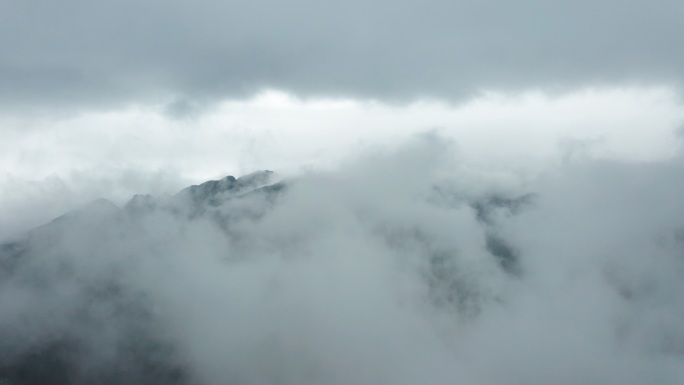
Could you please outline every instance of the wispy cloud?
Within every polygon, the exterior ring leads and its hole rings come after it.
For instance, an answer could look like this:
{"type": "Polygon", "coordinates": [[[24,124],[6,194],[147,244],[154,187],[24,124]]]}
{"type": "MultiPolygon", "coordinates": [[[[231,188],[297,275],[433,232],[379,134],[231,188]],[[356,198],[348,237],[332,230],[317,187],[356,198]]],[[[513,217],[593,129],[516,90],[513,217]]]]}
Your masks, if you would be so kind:
{"type": "MultiPolygon", "coordinates": [[[[532,180],[509,181],[521,175],[477,178],[453,156],[453,142],[429,133],[413,138],[396,149],[382,149],[350,159],[332,171],[309,173],[285,180],[286,188],[202,203],[188,210],[183,205],[199,202],[170,197],[151,198],[156,205],[119,208],[103,200],[34,232],[26,242],[3,248],[1,308],[13,310],[1,314],[3,376],[16,375],[6,369],[30,353],[58,358],[57,368],[67,368],[73,381],[85,383],[106,374],[125,383],[223,383],[302,384],[451,383],[492,384],[565,383],[640,384],[652,381],[677,385],[684,377],[680,363],[684,349],[682,294],[683,209],[680,160],[638,164],[604,160],[569,161],[532,180]],[[490,240],[493,235],[510,253],[515,269],[506,268],[490,240]],[[66,343],[66,353],[44,349],[66,343]]],[[[234,186],[235,180],[199,189],[207,193],[234,186]]]]}

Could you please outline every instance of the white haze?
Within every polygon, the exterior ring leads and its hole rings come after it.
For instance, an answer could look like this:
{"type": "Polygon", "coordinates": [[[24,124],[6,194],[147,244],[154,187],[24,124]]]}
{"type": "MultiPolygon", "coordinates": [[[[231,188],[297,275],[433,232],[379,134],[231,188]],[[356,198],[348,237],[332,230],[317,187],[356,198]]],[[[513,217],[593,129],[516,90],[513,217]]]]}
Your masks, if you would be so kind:
{"type": "Polygon", "coordinates": [[[158,208],[129,223],[108,203],[98,202],[64,224],[61,237],[35,247],[44,251],[2,279],[0,294],[0,353],[6,362],[51,341],[72,337],[82,345],[77,356],[84,376],[105,367],[130,365],[120,347],[140,334],[165,343],[161,361],[178,364],[191,384],[388,384],[405,385],[428,384],[684,384],[684,199],[684,163],[678,158],[641,163],[576,156],[551,166],[533,178],[510,171],[486,172],[463,163],[454,141],[434,133],[412,137],[397,148],[379,148],[347,160],[329,171],[307,172],[286,179],[287,188],[273,200],[259,193],[226,200],[211,210],[228,216],[227,222],[215,222],[213,215],[181,216],[158,208]],[[123,288],[117,300],[99,301],[88,296],[93,286],[104,282],[123,288]],[[492,237],[507,245],[517,261],[508,267],[487,246],[492,237]],[[498,199],[509,199],[506,204],[488,204],[498,199]]]}
{"type": "Polygon", "coordinates": [[[19,119],[0,116],[0,239],[13,232],[27,230],[100,197],[122,205],[135,193],[171,194],[188,185],[229,175],[243,175],[259,169],[277,170],[281,175],[297,174],[305,170],[333,169],[344,159],[377,146],[391,148],[416,133],[431,130],[456,142],[456,154],[462,166],[508,178],[515,172],[531,177],[569,157],[581,157],[650,162],[670,159],[680,146],[674,132],[684,119],[679,98],[672,88],[587,88],[553,97],[532,91],[516,94],[489,92],[462,104],[450,104],[437,100],[425,100],[405,105],[391,105],[377,101],[332,98],[303,100],[282,92],[270,91],[244,101],[226,101],[215,108],[192,117],[176,119],[164,114],[162,106],[143,106],[106,112],[89,112],[68,116],[38,116],[19,119]]]}

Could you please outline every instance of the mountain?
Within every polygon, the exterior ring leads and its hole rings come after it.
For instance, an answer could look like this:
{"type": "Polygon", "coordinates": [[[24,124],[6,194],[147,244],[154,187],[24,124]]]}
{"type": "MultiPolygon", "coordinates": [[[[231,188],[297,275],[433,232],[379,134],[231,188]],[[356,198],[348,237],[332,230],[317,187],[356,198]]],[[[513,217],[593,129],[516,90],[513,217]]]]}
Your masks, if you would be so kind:
{"type": "Polygon", "coordinates": [[[61,216],[42,226],[35,228],[22,238],[0,245],[0,290],[6,295],[0,296],[0,385],[119,384],[189,384],[189,376],[170,342],[156,330],[154,306],[140,289],[129,285],[123,272],[163,246],[149,234],[162,224],[181,227],[192,221],[217,223],[225,229],[242,215],[229,207],[250,202],[252,214],[267,208],[285,188],[285,182],[274,183],[272,171],[260,171],[238,178],[230,176],[186,188],[171,197],[156,198],[149,195],[136,195],[121,208],[104,199],[99,199],[80,209],[61,216]],[[107,333],[109,329],[113,336],[96,337],[107,333]],[[8,295],[14,290],[18,296],[8,295]]]}
{"type": "MultiPolygon", "coordinates": [[[[289,208],[279,204],[297,182],[277,182],[272,171],[260,171],[237,178],[231,176],[190,186],[171,196],[134,195],[122,208],[102,198],[28,232],[20,239],[0,245],[0,385],[100,385],[213,384],[200,376],[187,354],[199,354],[201,360],[212,360],[185,345],[184,333],[202,334],[202,328],[193,329],[194,323],[211,322],[194,319],[194,309],[203,317],[223,314],[224,297],[234,295],[233,281],[251,285],[241,274],[230,274],[226,266],[238,270],[259,265],[274,254],[284,263],[306,257],[319,240],[330,236],[325,229],[350,217],[328,217],[325,211],[354,193],[344,183],[314,196],[301,193],[288,202],[289,208]],[[297,231],[302,225],[312,226],[311,233],[297,231]],[[272,212],[268,222],[260,222],[272,212]],[[315,215],[306,218],[305,210],[315,215]]],[[[422,229],[393,223],[391,212],[379,213],[370,205],[361,211],[354,208],[349,213],[360,221],[341,232],[347,237],[363,230],[406,263],[415,255],[420,257],[418,278],[425,283],[426,295],[432,305],[469,316],[479,313],[479,302],[486,296],[471,275],[465,275],[458,259],[460,251],[440,244],[422,229]],[[378,217],[367,223],[369,215],[378,217]]],[[[455,202],[473,215],[473,222],[482,229],[484,252],[501,275],[520,276],[519,256],[513,245],[497,232],[496,222],[499,216],[516,215],[535,202],[532,195],[512,197],[497,196],[455,202]]],[[[244,294],[246,298],[276,295],[279,283],[276,278],[262,289],[244,294]]],[[[332,242],[324,253],[356,256],[353,248],[345,252],[348,242],[332,242]]],[[[247,313],[260,311],[258,306],[247,304],[247,313]]],[[[267,314],[251,322],[267,322],[271,316],[267,314]]],[[[318,292],[318,286],[305,290],[305,295],[318,292]]],[[[270,370],[280,367],[278,362],[271,362],[270,370]]],[[[263,272],[250,276],[258,282],[263,272]]],[[[213,341],[200,339],[210,346],[213,341]]],[[[225,327],[246,327],[239,324],[225,327]]]]}

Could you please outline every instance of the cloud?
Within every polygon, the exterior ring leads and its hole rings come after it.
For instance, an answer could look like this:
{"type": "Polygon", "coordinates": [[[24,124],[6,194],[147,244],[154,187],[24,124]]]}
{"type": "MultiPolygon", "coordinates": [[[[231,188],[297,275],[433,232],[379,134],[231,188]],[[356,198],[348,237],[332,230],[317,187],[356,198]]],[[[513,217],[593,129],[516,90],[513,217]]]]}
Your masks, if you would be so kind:
{"type": "Polygon", "coordinates": [[[13,311],[0,313],[1,377],[18,379],[10,364],[27,363],[26,357],[50,359],[72,383],[141,383],[378,384],[454,384],[600,383],[604,384],[681,383],[684,339],[682,296],[683,242],[681,159],[647,163],[572,158],[531,179],[511,171],[501,179],[477,172],[454,156],[454,142],[434,133],[412,138],[396,148],[380,147],[324,172],[309,172],[287,179],[283,188],[231,195],[232,178],[192,190],[202,192],[225,188],[230,199],[184,200],[182,196],[153,198],[151,206],[138,205],[121,208],[102,200],[34,232],[28,241],[3,246],[0,305],[13,311]],[[490,240],[492,236],[515,257],[516,271],[505,267],[490,240]]]}
{"type": "Polygon", "coordinates": [[[140,103],[158,103],[171,97],[192,102],[172,103],[168,109],[177,115],[194,103],[244,97],[266,88],[281,89],[302,96],[340,96],[398,101],[427,97],[461,100],[488,89],[505,90],[540,89],[553,91],[578,89],[586,86],[661,85],[680,86],[684,56],[673,48],[682,29],[679,20],[683,5],[673,0],[649,2],[604,1],[599,4],[588,1],[534,2],[491,1],[467,2],[442,1],[342,2],[316,4],[301,0],[285,3],[274,1],[240,2],[199,1],[190,5],[177,1],[152,2],[106,1],[95,4],[79,0],[60,2],[33,0],[3,3],[0,19],[0,49],[7,53],[0,62],[0,100],[4,109],[50,107],[58,110],[81,105],[102,108],[140,103]]]}
{"type": "MultiPolygon", "coordinates": [[[[670,159],[682,147],[677,128],[684,117],[672,90],[664,88],[649,89],[587,90],[554,98],[540,93],[509,94],[491,93],[458,106],[437,102],[420,102],[400,107],[384,103],[336,99],[305,101],[291,95],[272,91],[244,101],[225,102],[211,111],[175,119],[155,108],[134,107],[118,111],[85,113],[62,119],[32,118],[28,119],[0,118],[3,139],[0,148],[0,232],[30,228],[100,197],[122,204],[134,193],[171,194],[185,185],[222,177],[227,174],[240,175],[259,169],[274,169],[286,176],[306,170],[335,169],[341,160],[361,152],[396,147],[402,140],[429,128],[454,142],[458,160],[472,168],[473,175],[509,180],[511,186],[519,182],[511,176],[510,170],[525,170],[529,178],[553,165],[578,159],[611,159],[632,162],[655,162],[670,159]],[[40,205],[40,210],[30,208],[40,205]]],[[[468,187],[478,191],[478,184],[468,187]]]]}
{"type": "Polygon", "coordinates": [[[520,167],[540,168],[558,158],[557,146],[563,145],[568,152],[603,158],[649,161],[669,159],[676,150],[679,143],[673,131],[684,119],[675,91],[668,88],[627,88],[607,90],[588,89],[556,97],[537,92],[517,94],[489,93],[458,106],[436,101],[422,101],[400,107],[386,103],[341,99],[301,100],[289,94],[271,91],[243,101],[225,102],[207,111],[178,110],[179,114],[172,119],[161,107],[138,106],[115,111],[83,113],[69,118],[55,119],[36,117],[0,118],[3,139],[0,143],[0,169],[16,178],[39,179],[52,175],[64,177],[71,171],[126,169],[156,170],[169,169],[195,182],[219,177],[226,173],[240,174],[259,169],[276,169],[282,172],[298,171],[303,167],[331,167],[353,152],[380,144],[392,145],[403,138],[425,130],[436,130],[458,142],[461,156],[469,162],[520,167]]]}

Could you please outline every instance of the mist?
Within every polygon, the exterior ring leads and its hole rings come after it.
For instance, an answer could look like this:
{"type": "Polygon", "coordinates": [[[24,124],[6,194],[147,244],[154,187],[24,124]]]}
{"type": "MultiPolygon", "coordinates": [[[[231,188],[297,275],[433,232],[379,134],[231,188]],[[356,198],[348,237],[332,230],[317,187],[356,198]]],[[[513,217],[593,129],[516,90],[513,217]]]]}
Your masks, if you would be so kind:
{"type": "MultiPolygon", "coordinates": [[[[437,133],[416,135],[399,146],[381,146],[355,154],[329,171],[304,171],[285,177],[266,171],[204,183],[172,194],[138,195],[127,201],[98,200],[24,233],[21,220],[5,222],[0,261],[0,381],[5,384],[399,384],[679,384],[684,382],[684,223],[684,164],[680,157],[646,163],[571,155],[534,175],[473,167],[459,155],[457,143],[437,133]]],[[[33,211],[50,207],[38,196],[33,211]]],[[[167,187],[180,181],[166,176],[167,187]]],[[[40,216],[24,206],[22,214],[40,216]]]]}

